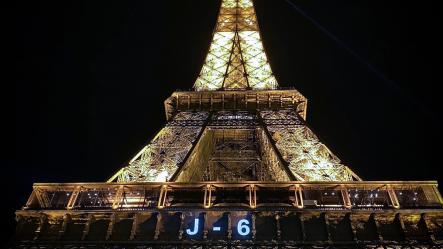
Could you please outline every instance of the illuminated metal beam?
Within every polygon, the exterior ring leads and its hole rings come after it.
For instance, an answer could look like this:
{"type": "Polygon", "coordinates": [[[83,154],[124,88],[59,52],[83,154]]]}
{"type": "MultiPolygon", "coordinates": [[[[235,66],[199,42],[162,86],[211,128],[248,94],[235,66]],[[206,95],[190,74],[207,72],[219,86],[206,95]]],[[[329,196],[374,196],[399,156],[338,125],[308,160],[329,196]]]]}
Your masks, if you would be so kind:
{"type": "Polygon", "coordinates": [[[269,63],[261,40],[257,19],[252,0],[222,0],[222,2],[212,40],[205,62],[197,79],[194,85],[195,90],[200,91],[226,89],[226,90],[245,89],[261,90],[266,89],[273,89],[277,88],[278,84],[273,74],[269,63]]]}

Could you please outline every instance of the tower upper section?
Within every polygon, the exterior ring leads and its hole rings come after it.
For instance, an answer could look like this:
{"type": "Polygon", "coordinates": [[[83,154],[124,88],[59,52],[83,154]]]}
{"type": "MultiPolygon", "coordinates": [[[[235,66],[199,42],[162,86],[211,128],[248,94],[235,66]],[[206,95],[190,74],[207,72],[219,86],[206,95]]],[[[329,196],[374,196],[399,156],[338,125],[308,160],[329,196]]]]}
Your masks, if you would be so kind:
{"type": "Polygon", "coordinates": [[[226,90],[240,90],[244,89],[261,90],[277,89],[278,84],[273,74],[262,44],[257,19],[252,0],[222,0],[222,2],[212,40],[206,59],[199,75],[194,85],[195,91],[226,90]]]}

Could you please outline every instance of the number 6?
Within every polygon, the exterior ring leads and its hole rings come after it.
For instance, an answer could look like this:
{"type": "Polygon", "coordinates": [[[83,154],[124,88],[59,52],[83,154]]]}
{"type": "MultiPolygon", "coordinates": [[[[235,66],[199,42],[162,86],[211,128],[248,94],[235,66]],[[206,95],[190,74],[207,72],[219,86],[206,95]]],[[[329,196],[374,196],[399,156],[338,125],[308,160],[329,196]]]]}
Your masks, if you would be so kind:
{"type": "Polygon", "coordinates": [[[249,234],[250,233],[250,229],[248,225],[249,225],[249,221],[246,219],[242,219],[238,222],[237,229],[238,233],[243,236],[245,236],[249,234]]]}

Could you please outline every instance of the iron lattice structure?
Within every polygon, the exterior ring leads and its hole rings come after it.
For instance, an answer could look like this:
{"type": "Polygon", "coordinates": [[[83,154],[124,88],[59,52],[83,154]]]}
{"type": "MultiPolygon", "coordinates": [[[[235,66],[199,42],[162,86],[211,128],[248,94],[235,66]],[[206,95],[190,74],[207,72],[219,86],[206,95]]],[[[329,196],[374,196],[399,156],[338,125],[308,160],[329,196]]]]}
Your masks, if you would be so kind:
{"type": "Polygon", "coordinates": [[[159,182],[166,181],[172,176],[177,169],[178,165],[183,162],[191,149],[197,138],[201,133],[204,123],[207,119],[209,114],[205,112],[189,113],[191,112],[181,112],[176,115],[172,121],[168,123],[166,127],[161,130],[150,143],[141,150],[131,161],[129,166],[119,175],[118,182],[138,182],[155,181],[159,182]]]}
{"type": "Polygon", "coordinates": [[[434,181],[409,182],[364,182],[322,143],[306,123],[307,99],[295,89],[279,89],[263,48],[252,0],[222,0],[221,6],[209,51],[200,74],[194,85],[194,91],[177,91],[164,101],[167,124],[132,160],[105,183],[46,183],[34,184],[33,191],[23,209],[16,212],[17,231],[11,248],[138,248],[243,248],[272,249],[279,248],[443,248],[443,200],[434,181]]]}
{"type": "Polygon", "coordinates": [[[266,56],[260,35],[257,19],[252,0],[223,0],[221,6],[209,51],[199,76],[193,87],[198,91],[226,89],[252,89],[257,90],[272,89],[276,89],[278,85],[266,56]]]}
{"type": "Polygon", "coordinates": [[[218,173],[222,168],[232,173],[232,177],[223,177],[223,181],[232,182],[246,180],[264,180],[285,181],[289,180],[310,181],[351,181],[360,178],[339,160],[315,135],[296,111],[296,107],[292,109],[243,111],[237,110],[209,111],[198,111],[192,110],[177,112],[163,129],[130,161],[129,165],[118,172],[110,181],[116,178],[118,182],[200,181],[221,180],[218,173]],[[195,160],[196,156],[208,160],[195,160]]]}
{"type": "MultiPolygon", "coordinates": [[[[224,170],[232,172],[232,177],[223,177],[223,181],[256,180],[266,179],[278,181],[290,180],[309,181],[352,181],[360,178],[346,166],[323,144],[306,124],[299,112],[300,109],[306,110],[306,100],[301,94],[297,94],[298,101],[289,106],[283,106],[281,96],[268,92],[265,107],[258,105],[254,108],[236,105],[229,109],[230,102],[247,101],[248,96],[231,99],[225,102],[225,97],[234,90],[245,90],[250,89],[258,95],[260,91],[277,89],[278,85],[267,59],[260,36],[256,14],[251,0],[223,0],[221,6],[211,45],[207,57],[200,74],[194,85],[195,92],[220,90],[222,94],[222,107],[220,111],[213,107],[215,97],[211,96],[210,105],[206,108],[201,105],[202,95],[194,96],[188,95],[188,99],[197,97],[200,103],[198,108],[192,107],[189,100],[189,107],[184,110],[173,110],[168,123],[147,146],[143,148],[129,164],[110,179],[122,182],[188,181],[192,179],[196,181],[215,180],[214,175],[224,170]],[[196,165],[192,159],[195,154],[209,159],[196,165]],[[246,176],[247,171],[254,171],[254,176],[246,176]],[[181,170],[194,171],[192,176],[181,170]],[[210,146],[211,151],[198,149],[210,146]],[[265,171],[274,172],[265,176],[265,171]],[[224,130],[215,132],[216,128],[224,130]],[[207,146],[199,145],[206,142],[207,146]]],[[[175,97],[168,102],[177,106],[180,100],[175,97]]]]}

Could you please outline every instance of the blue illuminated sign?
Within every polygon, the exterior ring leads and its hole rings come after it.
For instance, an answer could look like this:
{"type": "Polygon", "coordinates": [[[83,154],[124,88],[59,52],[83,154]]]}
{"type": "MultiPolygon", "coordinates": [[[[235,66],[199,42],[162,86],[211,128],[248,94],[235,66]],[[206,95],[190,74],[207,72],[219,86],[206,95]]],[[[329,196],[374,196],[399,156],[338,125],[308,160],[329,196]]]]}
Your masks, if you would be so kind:
{"type": "Polygon", "coordinates": [[[237,229],[238,233],[243,236],[245,236],[249,235],[250,231],[250,229],[248,225],[249,225],[249,221],[246,219],[242,219],[238,222],[237,229]]]}
{"type": "MultiPolygon", "coordinates": [[[[242,236],[246,236],[249,235],[251,230],[249,226],[250,223],[249,220],[245,219],[240,219],[237,225],[237,230],[238,234],[242,236]]],[[[198,234],[199,230],[199,218],[195,218],[194,221],[193,227],[191,228],[186,229],[186,233],[191,236],[198,234]]],[[[218,232],[221,231],[221,227],[219,226],[214,226],[212,230],[218,232]]]]}
{"type": "Polygon", "coordinates": [[[188,228],[186,231],[187,234],[193,236],[191,235],[196,235],[198,232],[199,224],[199,220],[200,219],[196,218],[194,220],[194,226],[193,230],[192,230],[188,228]]]}

